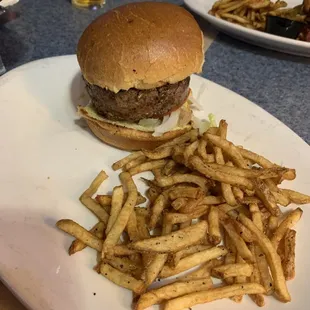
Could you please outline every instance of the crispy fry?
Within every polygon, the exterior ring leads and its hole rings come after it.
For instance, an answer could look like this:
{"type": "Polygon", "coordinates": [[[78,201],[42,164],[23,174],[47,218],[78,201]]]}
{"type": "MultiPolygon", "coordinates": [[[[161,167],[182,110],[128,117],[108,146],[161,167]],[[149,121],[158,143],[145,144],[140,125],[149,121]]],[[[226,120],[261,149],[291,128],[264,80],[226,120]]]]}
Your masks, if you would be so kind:
{"type": "Polygon", "coordinates": [[[132,176],[146,171],[150,171],[155,169],[164,167],[167,162],[167,160],[165,159],[159,159],[161,160],[156,160],[148,162],[143,163],[139,165],[128,170],[128,173],[132,176]]]}
{"type": "Polygon", "coordinates": [[[149,227],[151,230],[155,228],[160,216],[164,209],[168,207],[169,205],[169,201],[168,196],[169,190],[163,192],[158,196],[154,202],[152,209],[152,213],[150,218],[149,227]]]}
{"type": "Polygon", "coordinates": [[[291,300],[290,294],[287,289],[280,258],[271,242],[255,225],[252,221],[242,214],[240,214],[238,218],[242,223],[245,226],[252,232],[256,239],[256,241],[266,256],[274,281],[275,291],[280,299],[284,302],[287,302],[291,300]]]}
{"type": "Polygon", "coordinates": [[[140,238],[137,225],[136,213],[135,212],[131,212],[131,214],[127,223],[126,230],[128,234],[130,242],[131,241],[135,241],[140,240],[140,238]]]}
{"type": "Polygon", "coordinates": [[[204,191],[209,183],[204,177],[199,176],[192,174],[175,174],[175,175],[168,177],[162,177],[156,181],[160,187],[165,187],[170,186],[181,183],[192,183],[197,185],[204,191]]]}
{"type": "Polygon", "coordinates": [[[256,283],[245,283],[243,284],[235,284],[233,285],[220,287],[200,292],[188,294],[168,301],[165,306],[164,310],[181,310],[185,308],[189,308],[195,305],[199,304],[206,303],[216,300],[225,298],[229,298],[237,295],[254,294],[261,294],[265,293],[265,289],[260,285],[256,283]]]}
{"type": "Polygon", "coordinates": [[[124,194],[124,192],[122,186],[118,186],[113,189],[113,191],[111,203],[110,215],[107,226],[106,230],[106,234],[108,234],[115,222],[115,221],[118,216],[123,204],[124,194]]]}
{"type": "Polygon", "coordinates": [[[180,213],[186,213],[184,214],[192,213],[196,211],[200,202],[203,199],[191,199],[189,198],[186,205],[181,207],[179,210],[180,213]]]}
{"type": "Polygon", "coordinates": [[[173,266],[176,267],[180,260],[181,259],[197,252],[200,252],[204,250],[208,249],[212,247],[213,246],[209,245],[197,244],[199,245],[194,245],[187,248],[174,253],[173,254],[172,256],[173,266]]]}
{"type": "Polygon", "coordinates": [[[115,268],[116,269],[124,273],[129,274],[136,278],[138,278],[141,276],[142,270],[141,266],[135,262],[126,257],[121,257],[107,256],[103,261],[103,262],[108,264],[115,268]]]}
{"type": "MultiPolygon", "coordinates": [[[[156,254],[154,255],[152,260],[148,266],[145,270],[143,277],[145,282],[145,286],[148,287],[158,276],[167,260],[168,256],[168,254],[164,253],[166,254],[156,254]]],[[[162,232],[162,237],[163,237],[170,234],[172,229],[172,226],[167,223],[167,220],[164,216],[162,232]]]]}
{"type": "Polygon", "coordinates": [[[150,159],[154,160],[163,159],[171,156],[172,155],[172,151],[173,147],[171,146],[169,147],[159,147],[154,150],[142,150],[144,155],[150,159]]]}
{"type": "Polygon", "coordinates": [[[115,171],[120,169],[126,165],[128,163],[133,160],[134,160],[143,155],[143,152],[141,151],[137,151],[130,154],[124,158],[116,162],[112,165],[112,169],[115,171]]]}
{"type": "Polygon", "coordinates": [[[127,245],[117,245],[112,248],[109,248],[107,254],[107,255],[114,256],[128,256],[136,254],[136,251],[129,249],[127,245]]]}
{"type": "Polygon", "coordinates": [[[208,134],[204,134],[203,138],[208,140],[212,142],[215,145],[221,148],[224,152],[228,154],[237,166],[241,168],[247,168],[247,165],[245,161],[240,153],[240,149],[238,148],[232,143],[215,135],[208,134]]]}
{"type": "Polygon", "coordinates": [[[261,213],[259,209],[257,204],[253,203],[254,204],[250,204],[249,207],[252,216],[252,220],[253,222],[257,227],[260,231],[263,231],[263,225],[261,213]]]}
{"type": "Polygon", "coordinates": [[[234,264],[227,264],[216,267],[212,269],[213,274],[220,278],[227,279],[225,278],[240,276],[249,277],[252,275],[253,271],[253,265],[248,264],[244,263],[236,263],[234,264]]]}
{"type": "Polygon", "coordinates": [[[169,160],[166,164],[162,169],[162,174],[163,176],[167,176],[171,175],[175,172],[177,172],[177,170],[178,164],[173,160],[169,160]]]}
{"type": "Polygon", "coordinates": [[[209,289],[212,287],[212,282],[210,278],[205,279],[201,279],[182,281],[173,283],[148,292],[142,295],[141,296],[134,310],[142,310],[147,308],[155,304],[160,303],[165,300],[169,300],[173,298],[194,292],[197,292],[209,289]]]}
{"type": "Polygon", "coordinates": [[[197,141],[198,134],[198,130],[194,129],[184,134],[183,135],[176,138],[160,146],[163,147],[168,147],[178,145],[185,143],[189,141],[194,142],[196,139],[197,141]]]}
{"type": "Polygon", "coordinates": [[[299,192],[287,189],[282,189],[281,192],[289,198],[292,203],[299,204],[306,204],[310,203],[310,196],[303,194],[299,193],[299,192]]]}
{"type": "MultiPolygon", "coordinates": [[[[236,253],[230,252],[225,256],[224,261],[225,261],[225,265],[232,264],[234,264],[236,261],[236,253]]],[[[226,277],[225,280],[225,282],[229,285],[233,284],[234,282],[234,278],[232,277],[226,277]]]]}
{"type": "Polygon", "coordinates": [[[284,271],[285,278],[287,281],[290,280],[294,279],[295,275],[295,257],[296,237],[296,231],[291,229],[286,232],[284,239],[284,259],[282,263],[284,271]]]}
{"type": "Polygon", "coordinates": [[[168,266],[164,266],[160,274],[160,278],[166,278],[175,275],[192,268],[200,264],[227,254],[227,250],[223,247],[222,246],[218,247],[214,247],[188,256],[180,260],[178,264],[175,268],[172,268],[168,266]]]}
{"type": "MultiPolygon", "coordinates": [[[[98,238],[102,240],[104,235],[104,231],[105,225],[103,222],[98,222],[93,228],[89,230],[90,233],[98,238]]],[[[69,255],[72,255],[79,251],[83,250],[83,249],[88,246],[82,241],[78,239],[77,239],[73,241],[69,249],[69,255]]]]}
{"type": "Polygon", "coordinates": [[[91,183],[90,185],[83,193],[80,197],[80,201],[81,200],[86,197],[92,197],[97,191],[100,186],[108,177],[108,175],[104,172],[106,171],[101,171],[91,183]]]}
{"type": "MultiPolygon", "coordinates": [[[[176,199],[171,203],[171,205],[175,210],[179,210],[184,207],[188,203],[190,199],[188,198],[181,197],[176,199]]],[[[196,201],[195,199],[194,201],[196,201]]]]}
{"type": "Polygon", "coordinates": [[[189,198],[198,199],[202,197],[204,193],[203,192],[200,188],[187,186],[189,187],[173,189],[169,193],[169,198],[172,200],[174,200],[178,198],[189,198]]]}
{"type": "Polygon", "coordinates": [[[207,145],[207,141],[202,139],[200,139],[199,142],[197,150],[198,155],[204,160],[207,160],[208,159],[208,155],[206,149],[207,145]]]}
{"type": "MultiPolygon", "coordinates": [[[[223,264],[223,260],[222,257],[219,259],[214,259],[202,264],[199,268],[181,277],[180,280],[183,281],[197,279],[202,279],[200,278],[206,279],[210,277],[211,275],[211,270],[215,267],[220,265],[223,264]]],[[[226,259],[226,257],[229,253],[225,256],[226,259]]]]}
{"type": "Polygon", "coordinates": [[[133,277],[127,274],[120,271],[106,263],[102,263],[100,266],[100,273],[105,277],[117,285],[128,289],[131,290],[137,294],[141,294],[143,292],[144,288],[144,282],[140,280],[137,280],[133,277]]]}
{"type": "Polygon", "coordinates": [[[252,180],[255,186],[256,194],[262,201],[267,209],[269,210],[272,215],[279,216],[281,213],[280,209],[277,205],[274,197],[267,186],[266,185],[262,180],[256,179],[257,180],[252,180]]]}
{"type": "Polygon", "coordinates": [[[128,197],[125,203],[107,236],[104,242],[103,247],[102,255],[104,259],[104,253],[111,247],[115,246],[119,239],[127,224],[131,214],[133,211],[136,204],[137,198],[137,189],[135,184],[132,179],[132,178],[128,172],[124,172],[119,175],[121,181],[128,191],[128,197]]]}
{"type": "Polygon", "coordinates": [[[287,214],[285,218],[279,226],[275,231],[271,239],[273,246],[277,249],[280,242],[286,233],[289,229],[293,228],[300,219],[303,213],[303,211],[299,208],[298,208],[293,211],[287,214]]]}
{"type": "Polygon", "coordinates": [[[252,255],[245,242],[244,241],[236,231],[233,225],[230,220],[226,220],[221,222],[226,232],[227,233],[238,250],[239,253],[244,259],[252,261],[253,259],[252,255]]]}
{"type": "Polygon", "coordinates": [[[255,163],[259,164],[261,167],[266,168],[270,168],[274,167],[274,164],[267,159],[262,156],[255,153],[246,149],[239,147],[238,148],[238,149],[241,155],[245,158],[250,160],[255,163]]]}
{"type": "Polygon", "coordinates": [[[190,164],[199,172],[203,174],[207,177],[212,179],[216,181],[227,183],[232,185],[243,186],[249,189],[253,189],[253,183],[249,180],[243,177],[236,176],[227,174],[220,171],[215,170],[211,168],[209,164],[204,163],[198,156],[192,156],[189,160],[190,164]]]}
{"type": "Polygon", "coordinates": [[[57,227],[67,233],[73,236],[77,239],[80,240],[85,244],[90,247],[98,251],[101,251],[102,247],[103,241],[88,231],[77,223],[72,220],[68,219],[61,219],[63,220],[59,220],[56,224],[57,227]]]}
{"type": "Polygon", "coordinates": [[[147,157],[143,155],[142,155],[126,164],[123,168],[123,171],[127,171],[139,165],[141,165],[141,164],[146,162],[147,161],[147,157]]]}
{"type": "Polygon", "coordinates": [[[204,220],[196,224],[186,228],[182,230],[182,229],[172,233],[166,236],[162,236],[149,239],[145,240],[138,241],[130,244],[130,248],[134,249],[138,251],[147,251],[161,253],[165,253],[174,252],[178,251],[198,242],[203,239],[206,233],[207,228],[207,224],[204,220]],[[179,240],[177,242],[173,240],[179,240]]]}
{"type": "Polygon", "coordinates": [[[193,156],[198,147],[199,142],[197,141],[199,140],[197,140],[193,142],[188,146],[186,147],[183,156],[184,154],[185,163],[187,163],[190,157],[193,156]]]}
{"type": "Polygon", "coordinates": [[[162,191],[155,187],[149,187],[146,193],[146,195],[149,200],[151,204],[153,204],[157,198],[161,193],[162,191]]]}
{"type": "Polygon", "coordinates": [[[224,198],[220,196],[208,196],[204,197],[200,202],[199,205],[214,205],[221,204],[225,202],[224,198]]]}
{"type": "Polygon", "coordinates": [[[208,222],[209,226],[208,231],[209,229],[209,242],[215,245],[219,244],[221,241],[221,237],[219,221],[219,210],[215,207],[211,207],[208,217],[208,222]]]}

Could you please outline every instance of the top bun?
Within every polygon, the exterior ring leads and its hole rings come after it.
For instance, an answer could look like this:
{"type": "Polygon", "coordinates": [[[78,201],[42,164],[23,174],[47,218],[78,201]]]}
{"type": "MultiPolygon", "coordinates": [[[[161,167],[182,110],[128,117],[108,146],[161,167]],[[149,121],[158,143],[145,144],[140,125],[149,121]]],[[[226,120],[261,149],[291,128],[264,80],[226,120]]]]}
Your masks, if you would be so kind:
{"type": "Polygon", "coordinates": [[[204,59],[203,46],[203,35],[197,23],[191,14],[182,7],[168,3],[152,2],[142,2],[124,5],[116,8],[100,16],[86,28],[80,39],[77,49],[77,56],[84,78],[90,83],[110,90],[116,93],[121,90],[127,90],[131,88],[144,89],[159,87],[167,83],[173,84],[182,80],[192,74],[201,72],[204,59]]]}

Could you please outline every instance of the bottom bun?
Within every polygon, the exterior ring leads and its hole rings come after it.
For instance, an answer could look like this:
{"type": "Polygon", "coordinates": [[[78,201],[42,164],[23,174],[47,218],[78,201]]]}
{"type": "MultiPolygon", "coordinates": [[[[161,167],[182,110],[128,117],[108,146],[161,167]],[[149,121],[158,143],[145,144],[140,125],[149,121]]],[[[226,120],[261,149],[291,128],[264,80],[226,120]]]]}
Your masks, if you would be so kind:
{"type": "Polygon", "coordinates": [[[92,132],[102,141],[110,145],[120,149],[130,151],[144,149],[153,149],[159,146],[164,143],[169,141],[185,133],[191,129],[189,125],[181,129],[171,131],[166,133],[161,136],[154,137],[151,132],[145,132],[116,125],[92,119],[86,118],[87,123],[92,132]]]}

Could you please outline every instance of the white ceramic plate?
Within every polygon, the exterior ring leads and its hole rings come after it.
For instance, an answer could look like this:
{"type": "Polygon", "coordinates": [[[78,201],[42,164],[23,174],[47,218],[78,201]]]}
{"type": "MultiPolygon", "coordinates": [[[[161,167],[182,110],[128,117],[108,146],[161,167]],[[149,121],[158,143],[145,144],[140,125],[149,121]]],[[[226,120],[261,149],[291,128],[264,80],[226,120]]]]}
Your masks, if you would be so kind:
{"type": "MultiPolygon", "coordinates": [[[[259,31],[250,29],[231,23],[227,21],[216,18],[208,13],[212,6],[215,0],[184,0],[185,4],[196,13],[200,15],[221,31],[231,36],[254,45],[290,54],[308,57],[310,57],[310,42],[304,42],[282,37],[259,31]]],[[[301,4],[302,0],[287,0],[288,7],[293,7],[297,5],[301,4]]]]}
{"type": "MultiPolygon", "coordinates": [[[[0,107],[0,139],[1,143],[0,160],[1,165],[0,182],[1,193],[0,198],[0,275],[2,279],[29,308],[36,310],[130,309],[131,293],[114,285],[92,270],[96,260],[94,250],[88,249],[69,258],[67,251],[72,239],[55,228],[56,221],[62,218],[71,218],[89,229],[97,220],[78,202],[78,197],[100,170],[104,169],[110,177],[101,188],[102,192],[110,191],[118,181],[117,174],[110,169],[111,164],[118,159],[123,157],[126,153],[100,143],[81,123],[76,114],[76,105],[85,102],[84,91],[75,56],[66,56],[36,61],[13,70],[0,79],[1,102],[0,107]]],[[[230,139],[264,155],[277,162],[297,169],[298,179],[291,184],[292,188],[309,193],[310,157],[310,150],[307,144],[275,118],[244,98],[224,88],[197,76],[193,76],[191,82],[192,90],[197,93],[203,83],[207,89],[202,95],[200,101],[205,107],[206,115],[211,111],[216,114],[218,121],[221,117],[228,121],[230,139]]],[[[298,225],[297,260],[297,275],[294,281],[289,282],[289,288],[294,302],[284,306],[272,298],[267,298],[268,309],[276,310],[281,309],[304,310],[310,302],[307,282],[310,276],[310,249],[308,243],[310,214],[306,207],[303,219],[298,225]]],[[[211,309],[256,309],[258,308],[246,297],[242,304],[238,305],[228,300],[212,303],[211,309]]],[[[204,309],[203,305],[196,309],[204,309]]]]}

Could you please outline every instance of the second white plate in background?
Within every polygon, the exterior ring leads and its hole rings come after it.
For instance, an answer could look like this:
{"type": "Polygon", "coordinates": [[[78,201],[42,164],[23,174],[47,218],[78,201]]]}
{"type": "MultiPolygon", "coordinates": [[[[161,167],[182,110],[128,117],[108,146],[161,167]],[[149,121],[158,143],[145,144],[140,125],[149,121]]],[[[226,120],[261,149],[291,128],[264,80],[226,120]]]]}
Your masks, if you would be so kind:
{"type": "MultiPolygon", "coordinates": [[[[199,15],[203,17],[208,21],[215,27],[221,31],[231,36],[251,44],[285,53],[301,56],[310,57],[310,42],[305,42],[282,37],[259,31],[246,28],[232,23],[224,20],[219,19],[207,13],[212,7],[215,0],[184,0],[185,4],[192,10],[199,15]]],[[[287,0],[288,7],[293,7],[297,5],[301,4],[302,0],[287,0]]]]}

